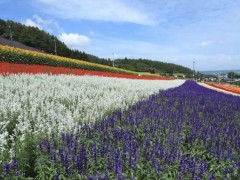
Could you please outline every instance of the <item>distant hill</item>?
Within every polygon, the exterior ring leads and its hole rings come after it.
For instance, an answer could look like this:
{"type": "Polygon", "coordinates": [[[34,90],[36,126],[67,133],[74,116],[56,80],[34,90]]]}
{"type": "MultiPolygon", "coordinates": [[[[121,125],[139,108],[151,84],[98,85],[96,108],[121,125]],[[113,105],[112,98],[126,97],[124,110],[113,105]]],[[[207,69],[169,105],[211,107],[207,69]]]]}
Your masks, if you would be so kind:
{"type": "MultiPolygon", "coordinates": [[[[56,54],[60,56],[72,58],[105,65],[112,66],[113,64],[112,60],[108,59],[100,58],[94,55],[88,54],[83,51],[73,50],[69,48],[62,42],[56,37],[46,32],[35,27],[26,26],[20,23],[15,22],[10,20],[5,21],[0,18],[0,44],[2,44],[35,51],[39,51],[51,54],[56,54]]],[[[183,66],[178,65],[171,63],[167,63],[158,61],[154,61],[147,59],[130,59],[127,58],[123,59],[116,59],[114,62],[117,67],[125,69],[139,72],[143,72],[150,71],[153,73],[164,73],[170,75],[174,73],[182,73],[188,75],[192,74],[192,70],[183,66]]]]}
{"type": "Polygon", "coordinates": [[[171,63],[167,63],[158,61],[154,61],[146,59],[132,59],[127,58],[123,59],[116,59],[115,62],[115,66],[121,68],[133,71],[142,72],[151,71],[149,72],[156,73],[166,74],[170,75],[178,73],[182,73],[190,76],[191,74],[192,76],[192,70],[188,68],[178,65],[171,63]]]}

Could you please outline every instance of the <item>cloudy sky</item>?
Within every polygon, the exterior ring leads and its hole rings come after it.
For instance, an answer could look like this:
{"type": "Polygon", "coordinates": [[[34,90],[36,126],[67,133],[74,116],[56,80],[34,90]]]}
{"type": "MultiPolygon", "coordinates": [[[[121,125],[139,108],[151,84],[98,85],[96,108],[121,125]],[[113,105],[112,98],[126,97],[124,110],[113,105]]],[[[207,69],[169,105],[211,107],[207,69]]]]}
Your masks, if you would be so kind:
{"type": "Polygon", "coordinates": [[[195,69],[200,71],[205,70],[223,70],[240,69],[240,0],[0,0],[0,18],[6,20],[11,20],[22,23],[29,26],[35,26],[57,36],[62,41],[70,48],[79,50],[105,58],[113,58],[113,53],[115,58],[145,58],[179,64],[191,68],[195,60],[195,69]]]}

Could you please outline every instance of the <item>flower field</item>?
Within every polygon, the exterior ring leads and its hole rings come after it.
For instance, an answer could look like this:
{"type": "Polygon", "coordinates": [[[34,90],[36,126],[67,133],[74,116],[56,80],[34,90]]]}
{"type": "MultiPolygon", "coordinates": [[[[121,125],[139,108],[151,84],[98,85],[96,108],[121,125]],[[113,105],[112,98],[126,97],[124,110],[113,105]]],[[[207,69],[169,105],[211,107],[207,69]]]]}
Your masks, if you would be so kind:
{"type": "Polygon", "coordinates": [[[228,95],[205,88],[192,81],[173,80],[169,81],[153,81],[124,79],[105,77],[83,76],[72,76],[60,75],[56,76],[42,75],[13,74],[13,75],[0,75],[0,144],[0,178],[11,179],[31,177],[38,179],[181,179],[239,179],[240,169],[240,97],[228,95]],[[162,92],[158,89],[168,89],[162,92]]]}
{"type": "MultiPolygon", "coordinates": [[[[137,72],[128,71],[113,67],[105,66],[78,60],[4,46],[0,46],[0,179],[79,179],[100,180],[115,179],[122,180],[177,179],[181,180],[190,179],[198,180],[203,179],[217,180],[226,179],[240,180],[240,97],[226,94],[209,89],[199,85],[193,81],[176,80],[168,78],[152,77],[147,74],[139,77],[137,72]]],[[[240,94],[239,88],[209,84],[207,85],[234,93],[240,94]]]]}
{"type": "Polygon", "coordinates": [[[210,90],[200,86],[193,82],[189,81],[177,88],[163,91],[133,105],[128,109],[124,111],[116,111],[110,116],[94,124],[91,129],[87,124],[76,134],[70,133],[62,133],[60,138],[42,140],[38,147],[40,151],[40,155],[37,166],[41,178],[53,177],[57,179],[62,177],[77,179],[156,179],[238,179],[240,171],[240,135],[239,131],[240,127],[239,119],[240,115],[240,101],[239,97],[227,95],[210,90]]]}
{"type": "Polygon", "coordinates": [[[21,73],[30,74],[49,74],[58,75],[65,74],[82,76],[85,75],[97,76],[121,78],[136,79],[155,80],[173,80],[173,78],[169,78],[149,76],[141,76],[126,74],[108,72],[98,71],[79,69],[75,68],[59,67],[55,67],[44,65],[34,65],[18,64],[14,63],[0,62],[0,74],[23,74],[21,73]]]}
{"type": "Polygon", "coordinates": [[[224,85],[211,83],[204,83],[212,87],[216,88],[230,92],[237,94],[239,94],[240,96],[240,88],[238,87],[236,87],[228,85],[224,85]]]}
{"type": "Polygon", "coordinates": [[[40,166],[35,162],[41,157],[40,152],[37,146],[41,139],[51,139],[60,137],[62,133],[72,133],[76,135],[86,126],[93,128],[95,123],[110,116],[114,112],[127,110],[129,106],[134,104],[152,94],[158,93],[160,89],[167,89],[179,86],[185,81],[181,80],[162,81],[160,80],[154,81],[125,79],[107,77],[89,76],[54,75],[40,74],[33,75],[25,74],[14,74],[6,75],[0,75],[0,140],[0,174],[0,178],[7,177],[21,176],[26,177],[35,177],[40,171],[35,169],[40,166]]]}
{"type": "MultiPolygon", "coordinates": [[[[13,63],[23,64],[46,65],[56,67],[61,67],[76,68],[86,70],[90,70],[108,72],[126,74],[139,75],[136,72],[108,66],[103,65],[84,61],[80,60],[63,57],[54,55],[37,52],[15,48],[13,47],[0,45],[0,62],[4,62],[13,63]]],[[[148,76],[152,76],[149,73],[148,76]]],[[[148,74],[144,74],[145,76],[148,74]]]]}

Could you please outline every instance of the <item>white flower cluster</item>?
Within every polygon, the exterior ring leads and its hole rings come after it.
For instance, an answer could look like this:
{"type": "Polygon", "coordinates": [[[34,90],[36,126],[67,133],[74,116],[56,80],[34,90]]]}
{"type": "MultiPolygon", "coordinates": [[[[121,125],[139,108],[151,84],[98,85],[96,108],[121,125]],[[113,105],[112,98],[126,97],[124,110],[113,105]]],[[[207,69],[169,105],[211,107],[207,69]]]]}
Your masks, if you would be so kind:
{"type": "MultiPolygon", "coordinates": [[[[0,155],[1,153],[4,149],[4,147],[7,143],[8,132],[6,130],[7,121],[3,122],[5,121],[1,122],[0,120],[0,155]]],[[[1,159],[0,162],[1,164],[1,159]]]]}
{"type": "Polygon", "coordinates": [[[91,76],[73,76],[61,75],[57,76],[41,75],[30,75],[23,74],[19,75],[0,76],[0,149],[5,145],[7,136],[23,139],[26,132],[30,132],[33,134],[43,132],[48,135],[54,133],[58,133],[69,130],[73,131],[85,123],[92,123],[117,109],[124,109],[143,98],[157,92],[161,89],[165,89],[179,86],[185,81],[181,80],[162,81],[158,80],[134,80],[126,79],[91,76]],[[6,127],[7,123],[11,123],[11,127],[7,131],[6,127]]]}

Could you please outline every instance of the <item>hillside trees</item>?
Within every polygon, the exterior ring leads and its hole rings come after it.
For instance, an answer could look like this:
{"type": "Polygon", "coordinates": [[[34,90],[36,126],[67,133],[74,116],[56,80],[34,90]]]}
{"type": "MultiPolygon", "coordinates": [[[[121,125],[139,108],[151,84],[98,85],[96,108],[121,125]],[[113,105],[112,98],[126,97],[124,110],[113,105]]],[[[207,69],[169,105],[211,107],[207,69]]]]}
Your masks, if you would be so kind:
{"type": "MultiPolygon", "coordinates": [[[[113,66],[113,62],[111,59],[101,58],[94,55],[88,54],[83,51],[69,49],[64,42],[61,42],[57,37],[46,32],[36,27],[26,26],[20,23],[15,22],[10,20],[5,21],[0,18],[0,36],[17,41],[31,47],[33,47],[43,52],[51,54],[55,54],[55,47],[56,45],[57,55],[91,62],[111,66],[113,66]]],[[[149,72],[150,69],[154,69],[154,73],[159,73],[167,75],[172,75],[175,73],[183,73],[187,75],[193,73],[190,69],[179,65],[157,61],[153,61],[148,59],[131,59],[126,58],[122,59],[116,59],[114,62],[115,66],[121,68],[128,70],[139,72],[149,72]]]]}
{"type": "Polygon", "coordinates": [[[0,36],[5,37],[3,38],[11,39],[10,37],[12,36],[12,40],[20,42],[28,46],[33,47],[47,53],[54,54],[55,54],[55,44],[56,42],[57,53],[58,55],[66,57],[71,57],[71,56],[77,59],[86,60],[88,60],[88,55],[84,52],[69,49],[65,44],[66,43],[62,42],[56,37],[36,27],[26,26],[20,23],[16,23],[16,22],[10,20],[6,21],[0,19],[0,36]]]}
{"type": "Polygon", "coordinates": [[[115,62],[116,66],[121,68],[139,72],[146,72],[154,68],[155,69],[155,73],[160,73],[172,75],[175,73],[181,73],[188,74],[192,74],[192,70],[188,68],[178,65],[171,63],[167,63],[158,61],[154,61],[146,59],[131,59],[125,58],[123,59],[116,59],[115,62]]]}

